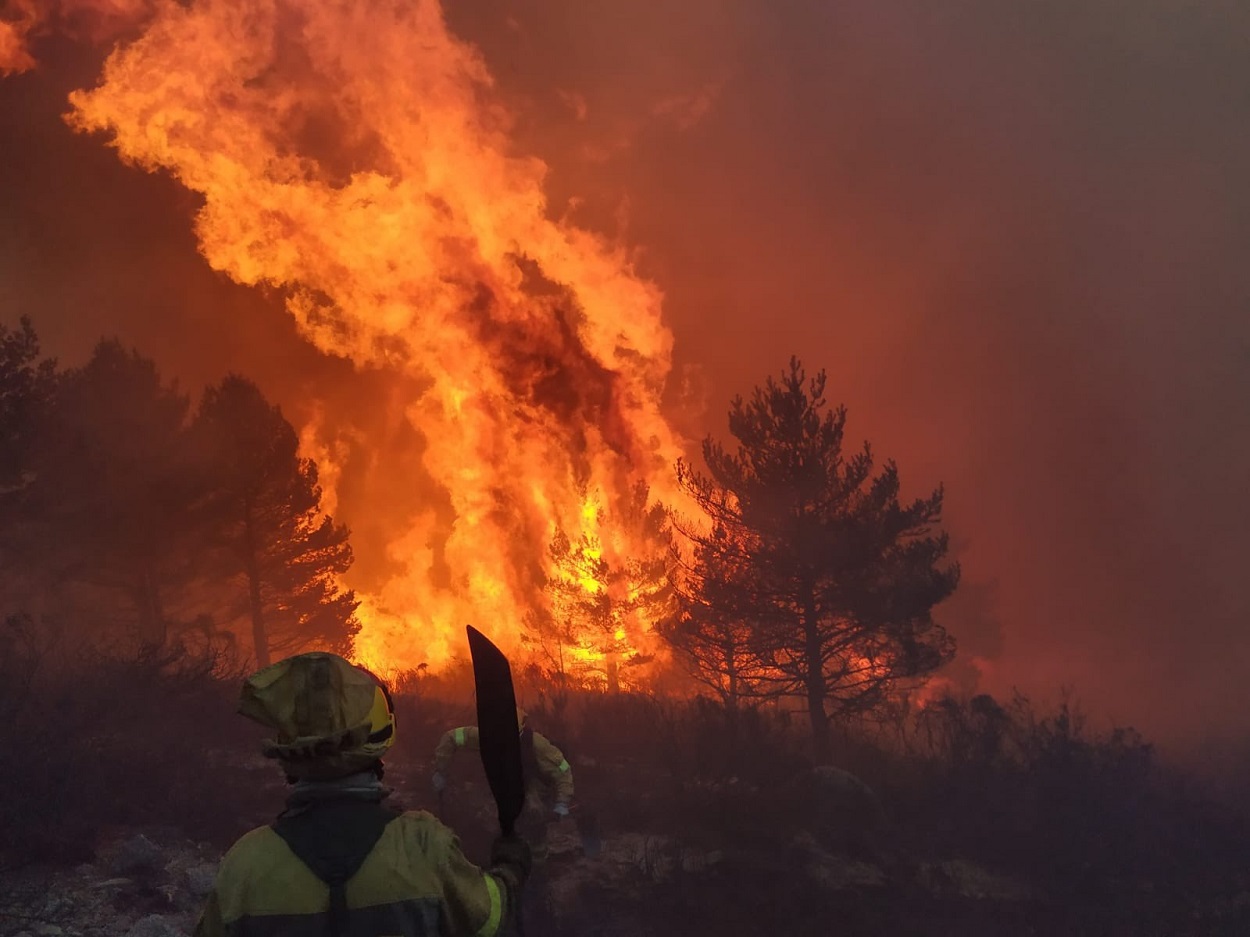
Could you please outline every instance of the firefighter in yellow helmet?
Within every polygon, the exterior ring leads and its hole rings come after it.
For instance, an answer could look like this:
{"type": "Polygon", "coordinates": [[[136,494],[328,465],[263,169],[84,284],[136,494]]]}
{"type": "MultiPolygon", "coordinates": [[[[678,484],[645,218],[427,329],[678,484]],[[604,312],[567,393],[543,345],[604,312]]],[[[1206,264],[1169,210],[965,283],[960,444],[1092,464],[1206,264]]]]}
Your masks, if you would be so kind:
{"type": "Polygon", "coordinates": [[[395,717],[387,687],[366,670],[330,653],[300,654],[259,671],[244,683],[238,711],[276,732],[262,751],[279,762],[292,786],[286,808],[273,824],[246,833],[227,853],[196,930],[197,937],[263,937],[289,934],[372,935],[403,934],[436,937],[489,937],[509,930],[531,863],[529,847],[519,837],[499,838],[493,846],[490,871],[483,871],[464,856],[454,833],[427,812],[402,812],[384,806],[382,759],[395,740],[395,717]]]}
{"type": "MultiPolygon", "coordinates": [[[[574,794],[574,785],[571,767],[561,751],[543,735],[528,725],[528,715],[518,707],[517,714],[526,783],[526,810],[531,816],[542,811],[544,795],[552,795],[554,799],[552,810],[558,818],[568,817],[574,794]]],[[[448,770],[454,756],[461,750],[479,751],[479,735],[477,726],[463,726],[449,730],[443,734],[435,749],[432,785],[439,795],[445,789],[448,770]]]]}

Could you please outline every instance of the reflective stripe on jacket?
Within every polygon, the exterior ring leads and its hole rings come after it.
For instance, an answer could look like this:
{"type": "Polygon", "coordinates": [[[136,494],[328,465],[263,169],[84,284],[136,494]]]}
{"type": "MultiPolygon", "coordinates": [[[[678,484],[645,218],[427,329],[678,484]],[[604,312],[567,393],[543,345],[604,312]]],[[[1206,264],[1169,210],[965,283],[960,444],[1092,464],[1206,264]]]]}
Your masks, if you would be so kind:
{"type": "MultiPolygon", "coordinates": [[[[465,858],[454,833],[425,811],[407,812],[390,822],[356,874],[348,880],[346,933],[353,935],[392,934],[407,937],[495,937],[509,917],[519,883],[508,868],[485,872],[465,858]]],[[[242,837],[224,857],[213,892],[196,928],[196,937],[316,937],[326,932],[331,890],[294,853],[271,827],[261,827],[242,837]]]]}
{"type": "MultiPolygon", "coordinates": [[[[540,780],[552,789],[558,802],[571,805],[574,795],[574,784],[571,768],[560,749],[538,732],[533,732],[533,750],[540,780]]],[[[460,750],[467,749],[475,752],[479,750],[479,729],[475,726],[464,726],[446,731],[436,746],[434,757],[434,770],[445,775],[455,754],[460,750]]]]}

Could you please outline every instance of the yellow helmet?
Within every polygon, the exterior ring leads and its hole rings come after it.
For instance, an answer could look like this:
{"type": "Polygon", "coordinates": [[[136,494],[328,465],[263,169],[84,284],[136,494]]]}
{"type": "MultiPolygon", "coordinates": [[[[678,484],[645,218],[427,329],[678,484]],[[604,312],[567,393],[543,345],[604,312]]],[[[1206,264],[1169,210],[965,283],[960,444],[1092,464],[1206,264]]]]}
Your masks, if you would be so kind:
{"type": "Polygon", "coordinates": [[[378,762],[395,741],[395,716],[391,697],[384,683],[370,672],[332,653],[314,652],[289,657],[252,675],[243,683],[238,712],[276,731],[276,737],[264,742],[263,754],[279,761],[288,774],[296,778],[327,779],[363,771],[378,762]]]}

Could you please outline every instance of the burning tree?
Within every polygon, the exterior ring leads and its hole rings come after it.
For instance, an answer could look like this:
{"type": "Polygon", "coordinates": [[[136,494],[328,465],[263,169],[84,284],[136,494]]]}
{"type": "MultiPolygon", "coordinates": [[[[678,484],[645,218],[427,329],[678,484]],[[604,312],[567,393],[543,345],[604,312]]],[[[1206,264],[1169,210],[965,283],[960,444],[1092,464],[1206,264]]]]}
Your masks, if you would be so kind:
{"type": "Polygon", "coordinates": [[[298,436],[277,407],[270,404],[253,383],[234,375],[205,391],[193,428],[208,468],[205,510],[217,525],[216,541],[223,572],[239,577],[246,585],[246,600],[242,604],[250,623],[257,664],[267,667],[273,654],[313,645],[346,652],[359,628],[354,592],[340,590],[338,579],[352,564],[348,529],[321,513],[321,495],[315,463],[298,455],[298,436]]]}
{"type": "Polygon", "coordinates": [[[355,448],[406,440],[435,510],[397,510],[386,488],[407,472],[391,463],[376,470],[382,484],[343,484],[342,515],[373,518],[379,534],[366,544],[385,577],[374,584],[357,652],[382,665],[449,664],[465,621],[498,621],[504,646],[514,645],[544,569],[553,518],[577,541],[580,487],[598,491],[614,506],[639,476],[667,501],[675,494],[671,468],[682,444],[663,413],[663,392],[671,367],[673,336],[664,321],[660,288],[637,273],[633,252],[551,209],[545,189],[549,169],[510,139],[510,120],[483,55],[449,28],[437,0],[364,0],[348,3],[302,2],[141,3],[148,26],[134,18],[94,88],[73,94],[70,122],[77,130],[103,134],[125,162],[169,177],[195,194],[195,233],[206,262],[225,276],[283,297],[300,333],[325,355],[349,360],[395,389],[378,421],[325,399],[328,431],[305,425],[305,438],[329,456],[322,477],[368,465],[355,448]]]}
{"type": "Polygon", "coordinates": [[[724,706],[733,726],[739,708],[746,702],[769,695],[768,664],[761,654],[755,630],[743,613],[733,606],[737,590],[724,590],[722,585],[739,581],[751,571],[742,565],[745,559],[744,551],[730,550],[725,542],[730,535],[725,525],[716,525],[707,536],[705,543],[696,543],[693,552],[693,560],[682,564],[678,581],[675,615],[661,624],[660,634],[679,652],[692,676],[715,694],[724,706]]]}
{"type": "Polygon", "coordinates": [[[609,528],[594,497],[584,497],[583,529],[574,539],[558,527],[549,546],[550,572],[544,590],[549,607],[528,618],[529,638],[547,660],[549,676],[562,688],[571,682],[598,683],[617,693],[621,687],[622,671],[652,661],[644,646],[652,625],[670,614],[674,597],[670,582],[672,568],[671,533],[664,505],[649,502],[649,487],[641,482],[633,487],[614,513],[609,528]],[[605,542],[604,529],[620,537],[620,543],[605,542]]]}
{"type": "MultiPolygon", "coordinates": [[[[706,604],[751,625],[750,653],[763,662],[772,694],[801,695],[806,700],[817,756],[827,755],[829,719],[871,709],[903,682],[925,676],[953,656],[953,642],[931,616],[931,609],[957,587],[958,565],[941,565],[948,549],[946,534],[936,532],[942,501],[942,489],[909,504],[900,504],[898,471],[891,461],[874,477],[870,446],[847,459],[842,455],[846,408],[826,409],[823,370],[809,382],[799,361],[793,358],[779,380],[770,379],[747,400],[735,398],[729,414],[729,429],[740,445],[733,454],[709,437],[702,445],[708,476],[679,461],[679,481],[711,519],[711,534],[685,529],[700,559],[706,604]]],[[[683,632],[697,635],[701,621],[696,615],[683,632]]]]}

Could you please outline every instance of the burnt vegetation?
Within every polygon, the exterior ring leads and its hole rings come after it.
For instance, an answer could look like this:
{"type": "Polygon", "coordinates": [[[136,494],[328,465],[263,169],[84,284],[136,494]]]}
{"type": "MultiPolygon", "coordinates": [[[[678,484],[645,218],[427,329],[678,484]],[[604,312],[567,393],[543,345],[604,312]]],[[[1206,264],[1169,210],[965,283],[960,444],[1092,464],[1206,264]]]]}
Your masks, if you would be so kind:
{"type": "MultiPolygon", "coordinates": [[[[938,607],[959,585],[941,523],[942,491],[905,501],[897,467],[845,442],[846,410],[825,404],[825,379],[795,362],[731,408],[732,449],[708,439],[703,470],[682,463],[678,476],[704,518],[681,517],[655,505],[644,487],[604,512],[647,549],[623,561],[590,540],[555,531],[542,607],[525,624],[532,656],[515,667],[519,693],[535,723],[573,762],[580,803],[598,816],[606,846],[598,860],[556,850],[530,904],[544,935],[743,934],[1236,934],[1250,931],[1250,828],[1241,806],[1216,799],[1166,765],[1133,729],[1093,729],[1077,706],[919,692],[956,653],[938,607]],[[657,621],[673,658],[665,670],[636,652],[630,629],[657,621]],[[630,676],[641,666],[653,667],[646,692],[630,676]]],[[[79,369],[42,359],[32,327],[0,328],[0,662],[0,869],[85,862],[118,830],[141,830],[156,840],[195,839],[221,849],[277,811],[284,786],[273,766],[258,756],[257,733],[233,715],[241,676],[272,658],[313,646],[351,653],[357,599],[337,584],[352,562],[348,529],[323,512],[315,465],[299,456],[297,433],[246,378],[230,375],[192,400],[138,353],[105,341],[79,369]]],[[[472,676],[463,662],[435,675],[422,666],[394,680],[401,737],[386,773],[404,806],[433,808],[428,761],[442,731],[473,720],[472,676]]],[[[472,855],[484,856],[494,817],[477,765],[458,764],[445,810],[472,855]]]]}

